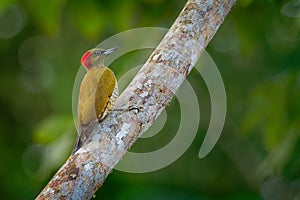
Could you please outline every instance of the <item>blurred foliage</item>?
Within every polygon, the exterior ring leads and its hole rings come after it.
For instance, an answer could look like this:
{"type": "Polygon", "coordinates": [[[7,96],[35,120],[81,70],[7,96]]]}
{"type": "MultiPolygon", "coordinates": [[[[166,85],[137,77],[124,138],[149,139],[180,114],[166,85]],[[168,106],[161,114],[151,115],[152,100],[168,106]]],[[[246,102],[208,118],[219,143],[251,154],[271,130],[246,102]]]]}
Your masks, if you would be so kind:
{"type": "MultiPolygon", "coordinates": [[[[222,74],[226,89],[228,101],[228,110],[225,127],[220,140],[212,152],[206,158],[199,160],[197,155],[210,119],[210,106],[209,95],[200,74],[193,70],[188,79],[197,93],[201,110],[201,120],[198,134],[193,144],[183,156],[166,168],[146,174],[132,174],[116,171],[110,174],[104,185],[96,194],[96,199],[250,199],[296,199],[300,197],[300,142],[299,138],[300,102],[300,43],[300,0],[239,0],[207,48],[222,74]]],[[[112,0],[108,1],[100,0],[74,1],[66,0],[40,1],[28,0],[0,0],[0,52],[2,64],[0,70],[0,132],[0,154],[1,158],[0,173],[0,190],[2,199],[33,199],[40,191],[69,155],[76,136],[72,113],[72,90],[76,74],[80,66],[79,61],[83,52],[109,37],[122,31],[138,27],[168,27],[173,23],[186,1],[170,0],[112,0]]],[[[180,114],[178,103],[175,98],[166,110],[168,120],[157,137],[141,139],[133,146],[133,151],[146,151],[159,148],[172,139],[172,132],[176,130],[180,114]]],[[[120,66],[128,66],[141,54],[137,52],[129,54],[112,64],[118,78],[125,72],[120,66]]]]}

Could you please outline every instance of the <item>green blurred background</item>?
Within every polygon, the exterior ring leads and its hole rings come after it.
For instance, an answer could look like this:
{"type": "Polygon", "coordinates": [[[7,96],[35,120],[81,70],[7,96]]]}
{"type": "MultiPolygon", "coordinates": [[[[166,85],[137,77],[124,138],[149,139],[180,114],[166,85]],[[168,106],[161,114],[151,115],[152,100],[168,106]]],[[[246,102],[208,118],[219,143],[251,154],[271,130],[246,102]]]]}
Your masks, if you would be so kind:
{"type": "MultiPolygon", "coordinates": [[[[250,0],[239,0],[209,45],[207,51],[214,60],[222,75],[227,92],[228,108],[225,126],[219,142],[210,154],[202,160],[197,155],[210,120],[210,101],[206,86],[199,74],[193,70],[188,79],[196,91],[200,101],[201,117],[200,127],[197,136],[192,145],[182,157],[167,167],[154,172],[142,174],[132,174],[114,170],[96,194],[96,199],[232,199],[285,199],[300,199],[300,115],[300,1],[250,0]]],[[[184,0],[105,0],[72,1],[68,0],[0,0],[0,53],[1,57],[0,78],[0,160],[0,199],[33,199],[41,190],[69,155],[76,136],[76,132],[72,115],[72,91],[81,56],[87,49],[92,48],[105,39],[122,31],[139,27],[162,27],[169,28],[185,4],[184,0]]],[[[154,150],[168,143],[172,138],[179,120],[178,102],[175,98],[167,108],[168,120],[161,133],[150,139],[141,139],[134,145],[133,150],[144,151],[154,150]]],[[[117,77],[121,77],[122,65],[127,67],[140,53],[132,52],[112,64],[117,77]]]]}

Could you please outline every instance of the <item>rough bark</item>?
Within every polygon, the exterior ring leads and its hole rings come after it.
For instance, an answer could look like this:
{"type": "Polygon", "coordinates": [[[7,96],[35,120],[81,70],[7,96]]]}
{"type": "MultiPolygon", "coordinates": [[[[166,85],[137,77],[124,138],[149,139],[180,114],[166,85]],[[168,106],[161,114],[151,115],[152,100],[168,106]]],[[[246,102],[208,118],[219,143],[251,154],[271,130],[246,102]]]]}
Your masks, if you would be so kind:
{"type": "Polygon", "coordinates": [[[69,157],[65,164],[58,171],[39,195],[36,199],[90,199],[97,190],[103,183],[105,179],[114,167],[142,133],[146,131],[154,122],[164,108],[169,103],[178,87],[180,86],[195,64],[209,42],[214,35],[228,13],[231,9],[236,0],[189,0],[169,31],[130,84],[116,102],[116,111],[111,112],[101,124],[95,122],[91,136],[85,144],[74,155],[69,157]],[[126,112],[119,110],[128,109],[126,112]]]}

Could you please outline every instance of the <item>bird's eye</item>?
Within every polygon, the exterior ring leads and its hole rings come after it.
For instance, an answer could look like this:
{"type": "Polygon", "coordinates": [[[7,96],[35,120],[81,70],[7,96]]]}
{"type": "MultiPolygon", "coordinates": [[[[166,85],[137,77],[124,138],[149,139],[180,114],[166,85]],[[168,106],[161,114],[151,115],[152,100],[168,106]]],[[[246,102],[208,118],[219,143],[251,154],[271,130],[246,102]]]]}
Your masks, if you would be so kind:
{"type": "Polygon", "coordinates": [[[96,51],[94,54],[97,56],[98,56],[102,53],[100,51],[96,51]]]}

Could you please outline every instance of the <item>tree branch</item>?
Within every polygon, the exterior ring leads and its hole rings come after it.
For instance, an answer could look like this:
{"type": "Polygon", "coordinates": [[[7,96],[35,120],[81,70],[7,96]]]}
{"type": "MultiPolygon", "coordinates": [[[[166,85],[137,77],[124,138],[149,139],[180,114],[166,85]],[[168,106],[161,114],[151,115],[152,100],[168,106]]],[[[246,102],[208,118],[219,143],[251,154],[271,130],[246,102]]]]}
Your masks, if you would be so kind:
{"type": "Polygon", "coordinates": [[[89,199],[103,183],[105,179],[114,167],[142,133],[146,131],[154,122],[164,108],[169,103],[178,87],[180,86],[195,64],[209,42],[214,35],[228,13],[231,9],[236,0],[189,0],[177,19],[159,45],[149,58],[142,68],[120,97],[116,103],[116,110],[110,113],[102,123],[94,122],[93,128],[91,136],[85,144],[74,155],[69,157],[65,164],[58,171],[39,195],[36,199],[89,199]],[[127,112],[118,111],[121,109],[128,109],[127,112]]]}

